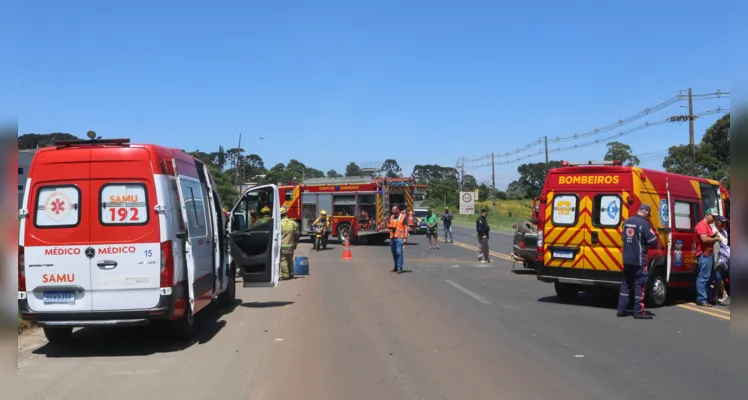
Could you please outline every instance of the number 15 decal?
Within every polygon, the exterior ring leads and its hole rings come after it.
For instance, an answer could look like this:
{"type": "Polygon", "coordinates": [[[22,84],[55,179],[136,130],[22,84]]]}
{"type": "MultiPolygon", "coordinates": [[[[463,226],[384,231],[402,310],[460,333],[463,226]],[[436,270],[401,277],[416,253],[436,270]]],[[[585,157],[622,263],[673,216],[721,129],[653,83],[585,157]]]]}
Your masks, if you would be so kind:
{"type": "Polygon", "coordinates": [[[111,218],[112,223],[116,221],[122,222],[126,220],[130,221],[139,222],[139,212],[138,208],[132,207],[128,209],[123,207],[121,208],[114,207],[110,208],[111,218]]]}
{"type": "Polygon", "coordinates": [[[145,250],[145,253],[146,257],[152,257],[152,250],[148,249],[150,250],[145,250]]]}

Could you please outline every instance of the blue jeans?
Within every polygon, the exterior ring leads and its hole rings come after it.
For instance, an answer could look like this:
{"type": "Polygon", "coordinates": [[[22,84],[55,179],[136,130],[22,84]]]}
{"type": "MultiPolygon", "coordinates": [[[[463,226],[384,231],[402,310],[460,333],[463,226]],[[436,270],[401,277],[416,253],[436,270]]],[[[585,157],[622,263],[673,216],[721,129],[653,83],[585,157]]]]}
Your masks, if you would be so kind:
{"type": "Polygon", "coordinates": [[[696,285],[697,296],[696,300],[697,304],[703,304],[701,303],[711,302],[712,298],[712,288],[711,288],[714,259],[712,254],[706,255],[701,254],[698,258],[698,275],[696,285]]]}
{"type": "Polygon", "coordinates": [[[452,234],[452,226],[446,226],[445,224],[444,229],[444,240],[445,242],[449,241],[453,241],[452,234]]]}
{"type": "Polygon", "coordinates": [[[393,258],[395,268],[394,269],[398,271],[402,271],[403,263],[403,239],[399,238],[390,239],[390,246],[393,258]]]}

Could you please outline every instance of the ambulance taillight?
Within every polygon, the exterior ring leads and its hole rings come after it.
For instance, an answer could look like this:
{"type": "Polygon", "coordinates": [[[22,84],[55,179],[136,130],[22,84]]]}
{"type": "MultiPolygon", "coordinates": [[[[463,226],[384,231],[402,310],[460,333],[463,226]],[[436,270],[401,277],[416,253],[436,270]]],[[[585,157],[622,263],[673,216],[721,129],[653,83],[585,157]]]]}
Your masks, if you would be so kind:
{"type": "Polygon", "coordinates": [[[172,241],[166,241],[161,243],[161,252],[160,250],[161,257],[160,280],[160,288],[172,288],[174,281],[174,262],[172,241]]]}
{"type": "Polygon", "coordinates": [[[544,251],[543,250],[543,230],[539,228],[537,235],[537,245],[536,260],[541,261],[543,260],[544,251]]]}
{"type": "Polygon", "coordinates": [[[25,292],[26,290],[25,267],[24,246],[18,246],[18,291],[25,292]]]}

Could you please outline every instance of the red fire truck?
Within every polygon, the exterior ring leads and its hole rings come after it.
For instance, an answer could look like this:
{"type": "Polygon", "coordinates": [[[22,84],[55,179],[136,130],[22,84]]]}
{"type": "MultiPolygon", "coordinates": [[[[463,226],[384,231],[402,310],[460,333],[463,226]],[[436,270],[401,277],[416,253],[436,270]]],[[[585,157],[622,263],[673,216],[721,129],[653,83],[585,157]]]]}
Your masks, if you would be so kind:
{"type": "Polygon", "coordinates": [[[389,235],[386,222],[389,218],[391,206],[397,206],[402,209],[413,210],[413,198],[416,188],[416,182],[411,178],[391,178],[346,177],[342,178],[315,179],[312,183],[283,185],[279,187],[279,194],[288,210],[288,216],[298,222],[301,235],[313,237],[312,223],[323,209],[331,218],[331,233],[342,241],[349,235],[351,241],[356,240],[370,244],[383,244],[389,235]]]}

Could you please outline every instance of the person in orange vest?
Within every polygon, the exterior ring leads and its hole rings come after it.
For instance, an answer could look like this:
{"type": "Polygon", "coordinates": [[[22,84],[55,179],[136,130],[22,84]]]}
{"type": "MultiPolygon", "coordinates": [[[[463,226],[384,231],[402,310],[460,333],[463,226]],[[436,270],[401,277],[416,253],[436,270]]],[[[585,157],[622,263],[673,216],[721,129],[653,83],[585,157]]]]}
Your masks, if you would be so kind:
{"type": "Polygon", "coordinates": [[[401,213],[398,207],[396,205],[392,210],[388,227],[390,232],[390,245],[393,258],[394,266],[393,272],[400,274],[402,273],[403,263],[403,247],[408,235],[407,219],[408,219],[406,212],[401,213]]]}

